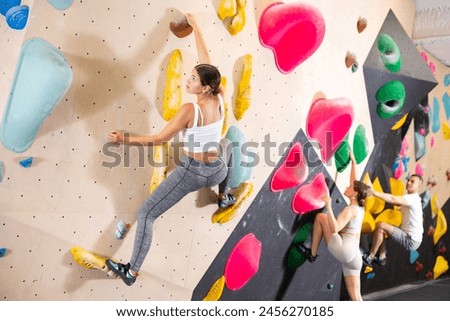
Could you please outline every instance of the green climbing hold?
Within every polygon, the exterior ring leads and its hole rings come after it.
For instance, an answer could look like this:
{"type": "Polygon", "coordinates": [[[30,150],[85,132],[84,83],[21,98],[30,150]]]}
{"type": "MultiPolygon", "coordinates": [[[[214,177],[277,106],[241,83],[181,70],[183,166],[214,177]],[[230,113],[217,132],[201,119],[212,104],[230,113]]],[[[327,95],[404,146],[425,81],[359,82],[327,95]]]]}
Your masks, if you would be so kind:
{"type": "Polygon", "coordinates": [[[406,90],[404,86],[400,81],[395,80],[384,84],[376,93],[376,99],[378,102],[377,109],[377,113],[380,118],[385,119],[390,118],[398,114],[403,108],[406,96],[406,90]]]}
{"type": "Polygon", "coordinates": [[[377,43],[378,49],[381,55],[381,60],[385,67],[389,70],[393,72],[399,72],[402,67],[402,58],[401,53],[399,48],[393,39],[388,35],[382,32],[377,39],[377,43]]]}
{"type": "Polygon", "coordinates": [[[350,150],[350,146],[348,142],[348,136],[346,139],[342,141],[341,145],[339,147],[336,151],[334,156],[335,160],[336,167],[338,172],[340,173],[344,171],[346,169],[350,162],[350,156],[349,158],[350,150]]]}
{"type": "Polygon", "coordinates": [[[304,242],[308,239],[312,229],[312,223],[307,223],[300,227],[295,236],[291,246],[288,252],[287,265],[289,269],[294,270],[301,266],[307,259],[300,253],[296,247],[296,245],[304,242]]]}
{"type": "Polygon", "coordinates": [[[327,289],[331,290],[331,288],[332,290],[334,286],[332,285],[334,284],[329,283],[327,285],[327,289]]]}
{"type": "Polygon", "coordinates": [[[356,163],[359,164],[366,158],[369,152],[368,144],[368,140],[367,140],[365,128],[363,125],[359,125],[356,130],[355,133],[353,143],[353,151],[355,158],[356,163]]]}

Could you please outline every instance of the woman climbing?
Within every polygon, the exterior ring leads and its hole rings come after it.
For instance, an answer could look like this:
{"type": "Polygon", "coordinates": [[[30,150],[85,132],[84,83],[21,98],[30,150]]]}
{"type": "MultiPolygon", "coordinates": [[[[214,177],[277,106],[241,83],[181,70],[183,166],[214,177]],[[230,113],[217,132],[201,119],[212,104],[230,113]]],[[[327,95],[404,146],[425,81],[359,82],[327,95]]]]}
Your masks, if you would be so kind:
{"type": "Polygon", "coordinates": [[[319,213],[314,220],[312,236],[311,248],[307,247],[302,243],[297,246],[298,250],[312,263],[317,257],[317,253],[322,237],[324,238],[330,253],[338,260],[342,263],[343,273],[346,287],[351,300],[362,300],[360,289],[360,274],[362,266],[362,258],[359,248],[361,227],[364,216],[364,212],[365,198],[370,196],[370,187],[361,182],[356,180],[355,161],[353,154],[350,152],[351,165],[350,180],[350,186],[346,188],[344,195],[349,198],[350,204],[344,208],[342,212],[335,219],[331,205],[331,199],[328,195],[323,198],[325,202],[327,213],[319,213]]]}
{"type": "Polygon", "coordinates": [[[232,171],[232,143],[226,139],[221,139],[221,134],[224,117],[224,89],[220,86],[221,76],[217,68],[210,64],[210,58],[203,35],[195,18],[192,14],[185,15],[189,24],[193,29],[200,64],[194,67],[186,85],[186,92],[197,96],[197,103],[184,103],[178,112],[159,134],[146,136],[132,136],[114,131],[110,132],[109,139],[113,142],[128,144],[159,145],[170,140],[180,132],[184,131],[184,154],[179,165],[158,187],[145,202],[139,211],[137,221],[137,227],[132,255],[129,264],[123,264],[107,259],[106,264],[114,272],[119,275],[129,287],[135,282],[142,264],[151,247],[153,224],[155,220],[189,193],[208,187],[219,185],[219,195],[218,206],[222,208],[232,205],[236,200],[233,195],[228,194],[232,171]]]}

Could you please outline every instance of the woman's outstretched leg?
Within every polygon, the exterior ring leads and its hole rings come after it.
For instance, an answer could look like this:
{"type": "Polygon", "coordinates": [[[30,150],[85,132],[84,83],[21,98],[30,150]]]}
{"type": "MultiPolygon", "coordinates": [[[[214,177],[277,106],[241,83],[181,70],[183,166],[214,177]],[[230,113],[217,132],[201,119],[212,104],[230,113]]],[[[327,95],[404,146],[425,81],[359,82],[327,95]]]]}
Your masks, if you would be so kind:
{"type": "Polygon", "coordinates": [[[235,196],[228,194],[233,173],[233,145],[231,141],[225,138],[220,141],[221,157],[224,163],[227,167],[227,174],[225,178],[219,185],[219,199],[218,203],[219,207],[223,208],[234,204],[236,200],[235,196]]]}

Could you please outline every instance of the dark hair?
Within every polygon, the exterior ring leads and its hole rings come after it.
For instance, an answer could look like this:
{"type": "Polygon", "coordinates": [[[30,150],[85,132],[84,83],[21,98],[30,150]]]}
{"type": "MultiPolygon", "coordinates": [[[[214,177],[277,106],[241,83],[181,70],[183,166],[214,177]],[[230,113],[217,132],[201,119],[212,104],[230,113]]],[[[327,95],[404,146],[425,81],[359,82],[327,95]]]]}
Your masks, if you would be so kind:
{"type": "Polygon", "coordinates": [[[423,183],[423,177],[421,175],[417,174],[412,174],[411,173],[410,178],[413,177],[418,177],[421,183],[423,183]]]}
{"type": "Polygon", "coordinates": [[[204,86],[209,86],[211,89],[210,93],[214,95],[215,95],[219,94],[219,90],[221,82],[221,75],[219,71],[215,66],[208,64],[200,64],[194,67],[199,75],[201,84],[204,86]]]}
{"type": "Polygon", "coordinates": [[[370,196],[372,195],[370,187],[362,182],[357,180],[356,179],[353,183],[353,188],[354,190],[357,194],[356,198],[359,206],[364,207],[365,205],[365,199],[370,196]]]}

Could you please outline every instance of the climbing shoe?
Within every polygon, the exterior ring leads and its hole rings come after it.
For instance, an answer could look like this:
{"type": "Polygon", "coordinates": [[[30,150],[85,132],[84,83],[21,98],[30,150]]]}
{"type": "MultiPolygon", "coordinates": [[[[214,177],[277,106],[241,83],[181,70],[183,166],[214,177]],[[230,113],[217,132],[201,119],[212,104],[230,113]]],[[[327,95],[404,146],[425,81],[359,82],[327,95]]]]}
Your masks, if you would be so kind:
{"type": "Polygon", "coordinates": [[[312,263],[316,260],[317,256],[313,256],[311,252],[311,249],[305,246],[304,243],[299,243],[301,244],[297,244],[296,246],[298,250],[308,261],[312,263]]]}
{"type": "Polygon", "coordinates": [[[116,263],[109,259],[106,259],[106,264],[110,270],[111,269],[115,274],[119,275],[126,285],[130,286],[136,281],[136,277],[131,274],[130,269],[130,265],[129,263],[125,265],[120,263],[116,263]]]}
{"type": "Polygon", "coordinates": [[[374,258],[373,261],[374,262],[383,267],[386,265],[387,261],[386,257],[381,259],[381,258],[377,256],[377,257],[374,258]]]}
{"type": "Polygon", "coordinates": [[[373,258],[370,257],[369,253],[365,253],[362,257],[363,261],[365,265],[370,266],[372,265],[373,258]]]}
{"type": "Polygon", "coordinates": [[[218,203],[219,208],[225,208],[232,205],[236,202],[236,197],[234,195],[228,194],[226,198],[224,199],[219,198],[218,203]]]}

